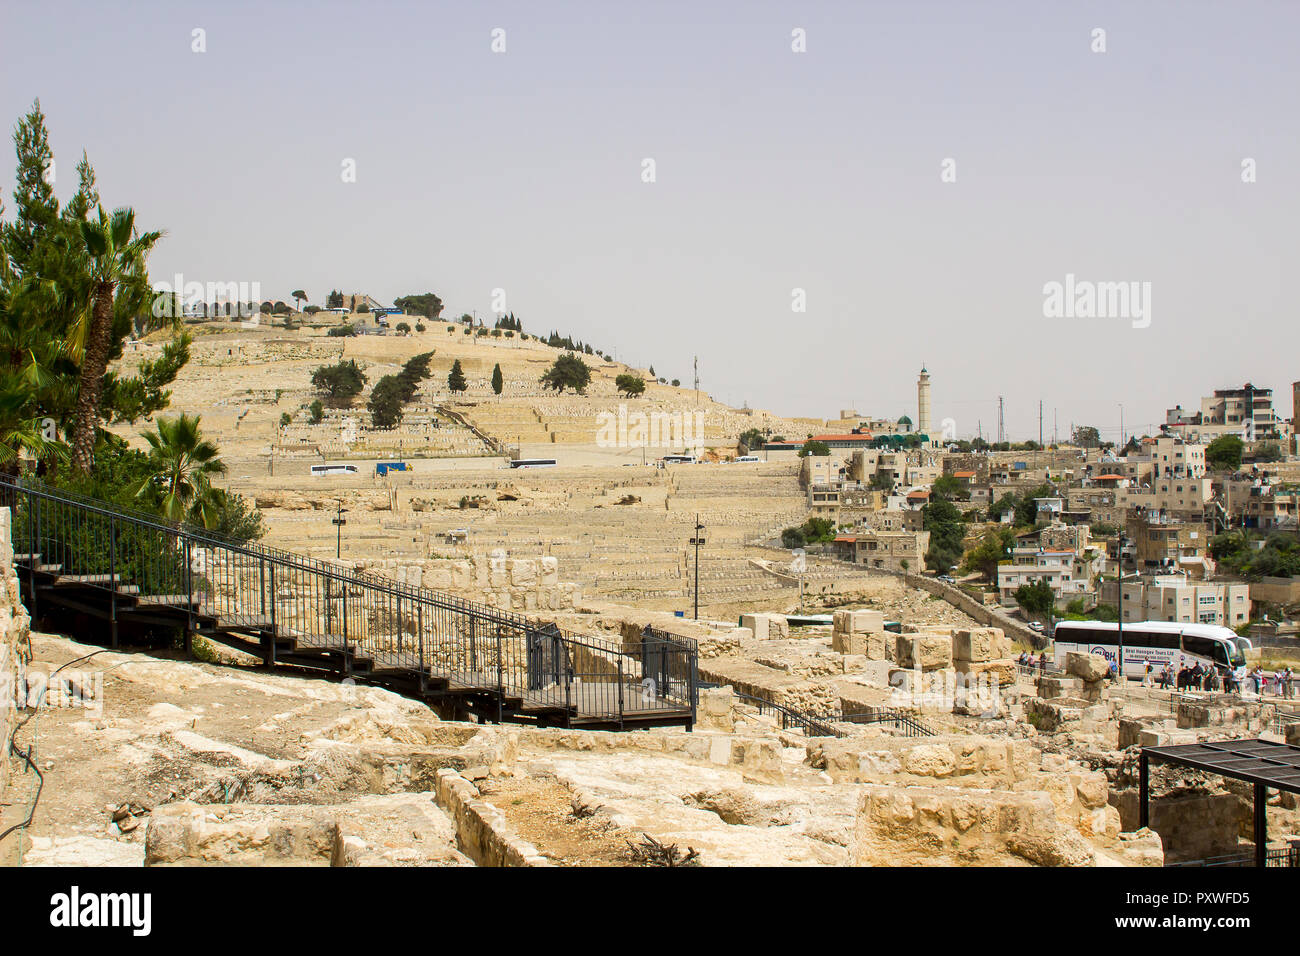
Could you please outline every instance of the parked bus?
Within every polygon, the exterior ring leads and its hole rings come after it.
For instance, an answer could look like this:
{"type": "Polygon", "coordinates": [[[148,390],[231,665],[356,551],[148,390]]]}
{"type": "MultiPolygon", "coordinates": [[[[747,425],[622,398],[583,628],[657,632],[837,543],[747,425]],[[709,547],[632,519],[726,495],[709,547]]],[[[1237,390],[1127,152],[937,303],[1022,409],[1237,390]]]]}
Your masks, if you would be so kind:
{"type": "Polygon", "coordinates": [[[312,476],[341,475],[356,475],[358,471],[357,465],[347,464],[319,464],[311,466],[310,472],[312,476]]]}
{"type": "Polygon", "coordinates": [[[533,458],[531,459],[516,459],[510,461],[510,468],[528,468],[551,467],[558,465],[556,459],[533,458]]]}
{"type": "MultiPolygon", "coordinates": [[[[1145,621],[1124,624],[1124,677],[1141,679],[1145,674],[1147,661],[1157,675],[1168,662],[1175,674],[1181,669],[1200,663],[1203,669],[1215,666],[1221,677],[1232,671],[1238,678],[1245,678],[1246,661],[1236,634],[1231,629],[1217,625],[1145,621]]],[[[1118,661],[1118,624],[1114,622],[1078,621],[1062,621],[1056,625],[1054,632],[1054,650],[1056,666],[1063,667],[1067,652],[1099,654],[1115,667],[1118,661]]]]}
{"type": "Polygon", "coordinates": [[[689,455],[665,455],[661,460],[667,464],[692,464],[696,463],[696,457],[689,455]]]}

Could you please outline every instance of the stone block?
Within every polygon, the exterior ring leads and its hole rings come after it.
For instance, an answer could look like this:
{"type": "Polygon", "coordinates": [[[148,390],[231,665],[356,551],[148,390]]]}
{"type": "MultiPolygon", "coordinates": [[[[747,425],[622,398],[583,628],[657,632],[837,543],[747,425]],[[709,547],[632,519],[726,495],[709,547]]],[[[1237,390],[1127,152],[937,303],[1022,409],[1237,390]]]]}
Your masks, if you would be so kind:
{"type": "Polygon", "coordinates": [[[947,634],[921,633],[896,636],[896,663],[903,668],[919,667],[923,670],[941,669],[950,667],[952,662],[952,640],[947,634]]]}
{"type": "Polygon", "coordinates": [[[1005,653],[1006,641],[1000,628],[958,629],[953,637],[953,657],[954,661],[983,662],[991,661],[1003,657],[1005,653]]]}
{"type": "Polygon", "coordinates": [[[1105,677],[1109,669],[1109,665],[1105,658],[1095,654],[1086,654],[1075,652],[1070,652],[1066,654],[1065,670],[1067,674],[1078,677],[1085,681],[1099,681],[1105,677]]]}

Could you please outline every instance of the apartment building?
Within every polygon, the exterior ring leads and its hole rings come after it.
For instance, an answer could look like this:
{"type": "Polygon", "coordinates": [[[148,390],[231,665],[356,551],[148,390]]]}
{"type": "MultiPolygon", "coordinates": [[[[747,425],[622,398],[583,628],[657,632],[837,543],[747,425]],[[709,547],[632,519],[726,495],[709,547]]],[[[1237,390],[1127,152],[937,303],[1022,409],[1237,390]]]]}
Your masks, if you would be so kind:
{"type": "Polygon", "coordinates": [[[1243,475],[1226,478],[1222,484],[1226,512],[1232,525],[1265,531],[1278,530],[1295,530],[1300,512],[1300,495],[1292,486],[1275,484],[1265,478],[1243,475]]]}
{"type": "Polygon", "coordinates": [[[1181,520],[1166,512],[1140,510],[1130,514],[1126,523],[1126,534],[1133,547],[1132,555],[1139,572],[1188,570],[1199,577],[1206,571],[1208,530],[1204,523],[1181,520]]]}
{"type": "Polygon", "coordinates": [[[1187,412],[1179,405],[1166,411],[1165,432],[1189,441],[1207,443],[1220,436],[1230,434],[1239,436],[1247,441],[1280,437],[1282,423],[1273,409],[1271,389],[1258,387],[1248,383],[1239,388],[1217,389],[1212,396],[1202,397],[1199,412],[1187,412]]]}
{"type": "Polygon", "coordinates": [[[930,535],[929,531],[865,531],[852,534],[838,535],[834,540],[835,550],[840,557],[864,566],[895,571],[905,570],[915,573],[925,570],[924,557],[928,549],[930,535]]]}
{"type": "Polygon", "coordinates": [[[1140,452],[1106,466],[1116,473],[1124,475],[1136,486],[1149,485],[1161,479],[1201,478],[1206,475],[1205,445],[1198,442],[1189,442],[1177,437],[1166,435],[1143,439],[1140,452]]]}
{"type": "Polygon", "coordinates": [[[1148,579],[1123,582],[1122,613],[1124,622],[1149,620],[1170,622],[1212,624],[1234,628],[1248,621],[1250,614],[1249,585],[1245,583],[1192,581],[1182,575],[1157,575],[1148,579]]]}
{"type": "Polygon", "coordinates": [[[997,585],[1000,603],[1013,607],[1016,603],[1015,593],[1021,586],[1045,580],[1051,588],[1058,604],[1092,593],[1091,579],[1076,575],[1076,553],[1072,550],[1050,551],[1038,549],[1033,550],[1017,548],[1014,552],[1011,564],[999,565],[997,585]]]}

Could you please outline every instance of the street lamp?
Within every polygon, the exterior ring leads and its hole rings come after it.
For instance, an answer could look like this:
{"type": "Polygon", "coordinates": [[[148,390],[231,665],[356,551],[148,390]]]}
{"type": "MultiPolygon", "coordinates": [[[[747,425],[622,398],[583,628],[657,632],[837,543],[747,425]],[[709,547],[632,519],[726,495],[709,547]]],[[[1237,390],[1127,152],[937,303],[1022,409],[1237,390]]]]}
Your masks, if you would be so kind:
{"type": "Polygon", "coordinates": [[[699,620],[699,571],[700,567],[699,548],[706,543],[704,538],[698,533],[705,528],[699,521],[697,513],[694,529],[695,535],[687,542],[695,547],[694,611],[694,619],[699,620]]]}

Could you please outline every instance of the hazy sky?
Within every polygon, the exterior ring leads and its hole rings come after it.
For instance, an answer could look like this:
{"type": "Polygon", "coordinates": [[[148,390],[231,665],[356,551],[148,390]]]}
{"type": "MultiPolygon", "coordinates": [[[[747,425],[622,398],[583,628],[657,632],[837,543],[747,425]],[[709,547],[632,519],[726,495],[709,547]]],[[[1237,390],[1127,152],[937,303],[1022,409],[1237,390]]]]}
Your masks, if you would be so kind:
{"type": "MultiPolygon", "coordinates": [[[[263,298],[285,299],[300,286],[319,304],[331,287],[391,298],[433,289],[451,314],[489,312],[496,287],[530,333],[557,329],[685,382],[698,353],[702,386],[725,401],[808,415],[915,413],[915,377],[923,361],[933,375],[933,419],[954,418],[959,435],[994,433],[1001,394],[1011,438],[1037,437],[1040,398],[1047,432],[1086,422],[1117,438],[1121,403],[1130,432],[1162,421],[1165,408],[1247,380],[1276,389],[1280,415],[1290,417],[1290,382],[1300,378],[1294,278],[1300,245],[1300,2],[1060,2],[873,2],[653,2],[85,3],[0,1],[0,114],[11,126],[37,96],[49,118],[62,198],[70,195],[83,146],[96,167],[105,205],[133,204],[140,225],[169,232],[150,262],[153,279],[260,282],[263,298]],[[1043,286],[1070,274],[1079,280],[1151,282],[1149,328],[1124,318],[1045,318],[1043,286]],[[806,290],[807,312],[792,311],[793,289],[806,290]],[[806,30],[806,53],[792,52],[794,29],[806,30]],[[1245,158],[1255,160],[1257,182],[1241,182],[1245,158]],[[343,160],[356,160],[356,182],[342,182],[343,160]],[[946,158],[956,160],[956,182],[940,180],[946,158]],[[194,29],[205,30],[206,53],[192,52],[194,29]],[[656,182],[642,182],[643,159],[654,159],[656,182]],[[495,28],[505,30],[505,53],[491,51],[495,28]],[[1093,52],[1093,29],[1105,29],[1105,52],[1093,52]]],[[[12,156],[5,151],[0,186],[12,215],[12,156]]]]}

